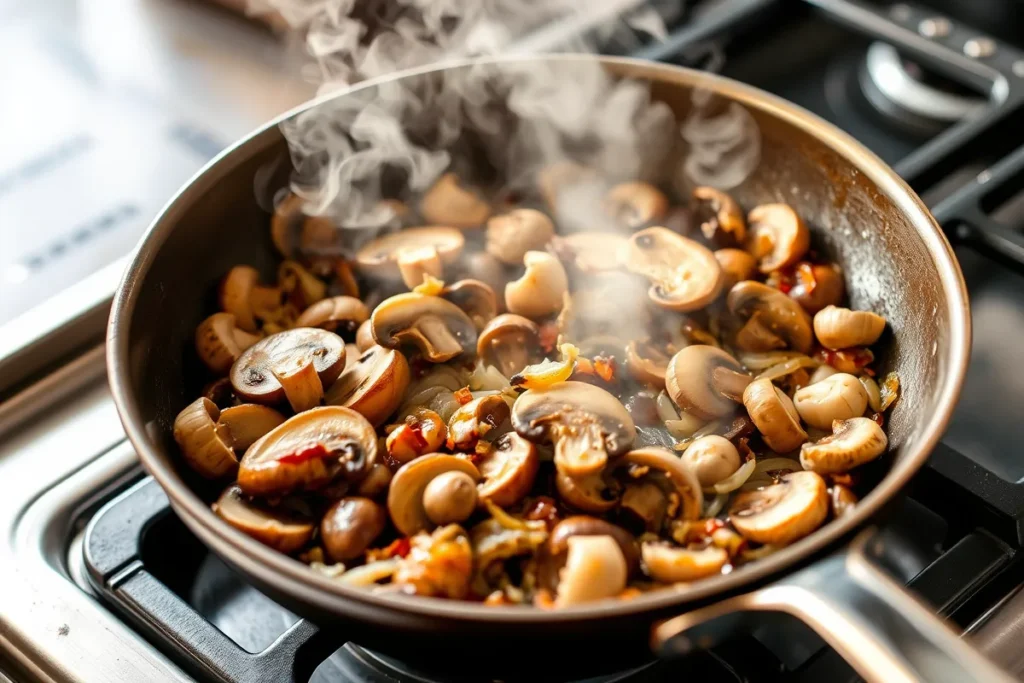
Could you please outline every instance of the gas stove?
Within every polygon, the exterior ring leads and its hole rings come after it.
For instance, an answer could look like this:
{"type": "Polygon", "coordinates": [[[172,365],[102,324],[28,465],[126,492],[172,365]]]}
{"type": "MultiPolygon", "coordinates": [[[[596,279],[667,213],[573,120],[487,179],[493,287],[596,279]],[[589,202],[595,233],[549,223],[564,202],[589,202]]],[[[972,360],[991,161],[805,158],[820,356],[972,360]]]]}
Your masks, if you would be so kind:
{"type": "MultiPolygon", "coordinates": [[[[1024,676],[1024,657],[1017,643],[1024,626],[1024,562],[1024,467],[1013,454],[1024,430],[1014,408],[1024,403],[1024,349],[1013,341],[1024,333],[1024,130],[1014,125],[1024,107],[1024,30],[1013,2],[866,5],[845,0],[724,0],[693,5],[674,25],[666,40],[634,49],[636,56],[714,70],[784,96],[848,131],[890,163],[924,197],[953,242],[970,290],[975,335],[971,366],[960,404],[948,432],[884,531],[903,540],[885,566],[1000,664],[1024,676]]],[[[416,670],[358,646],[358,634],[324,633],[249,586],[207,550],[173,515],[159,486],[145,476],[124,437],[106,387],[102,343],[104,318],[124,261],[114,262],[0,330],[0,539],[0,680],[95,681],[384,681],[483,680],[482,672],[416,670]],[[202,648],[189,650],[175,634],[202,632],[202,648]]],[[[658,681],[708,675],[722,681],[853,681],[857,677],[835,652],[802,625],[782,617],[776,624],[695,656],[605,675],[591,681],[658,681]]],[[[219,138],[192,127],[165,144],[190,144],[167,175],[180,174],[213,152],[219,138]]],[[[125,239],[134,236],[156,207],[137,199],[109,230],[125,239]]],[[[67,166],[85,160],[93,147],[72,137],[55,157],[67,166]]],[[[46,174],[45,164],[29,167],[29,183],[46,174]]],[[[187,99],[183,80],[166,86],[187,99]]],[[[276,49],[270,40],[249,53],[276,49]]],[[[184,5],[185,13],[213,11],[184,5]]],[[[206,67],[224,67],[211,57],[206,67]]]]}

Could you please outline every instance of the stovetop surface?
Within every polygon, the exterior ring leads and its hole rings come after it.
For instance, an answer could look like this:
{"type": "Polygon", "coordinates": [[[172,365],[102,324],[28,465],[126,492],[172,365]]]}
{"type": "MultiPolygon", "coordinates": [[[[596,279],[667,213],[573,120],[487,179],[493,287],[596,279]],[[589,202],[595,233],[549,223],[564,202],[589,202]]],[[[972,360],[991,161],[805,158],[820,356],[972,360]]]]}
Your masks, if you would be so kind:
{"type": "MultiPolygon", "coordinates": [[[[1024,402],[1024,346],[1014,342],[1024,331],[1024,200],[1024,131],[1018,124],[1024,93],[1024,18],[1013,2],[865,4],[834,0],[722,0],[694,13],[663,42],[640,49],[639,56],[713,69],[784,96],[848,131],[886,160],[924,197],[955,245],[971,297],[974,334],[971,365],[960,404],[944,440],[892,519],[911,539],[889,569],[962,627],[981,635],[996,606],[1024,582],[1018,550],[1024,539],[1024,465],[1015,455],[1024,427],[1016,416],[1024,402]]],[[[193,4],[177,9],[139,0],[117,0],[124,22],[139,21],[159,58],[115,69],[125,38],[114,41],[91,74],[70,68],[103,43],[102,22],[90,11],[56,0],[50,10],[36,15],[0,1],[0,33],[57,16],[73,20],[74,40],[59,32],[45,38],[0,41],[43,65],[57,80],[82,79],[64,92],[89,101],[99,83],[108,99],[90,102],[80,120],[56,115],[45,145],[23,136],[0,163],[0,215],[35,220],[34,207],[47,201],[54,183],[82,191],[83,202],[67,200],[36,222],[41,229],[11,245],[2,244],[0,320],[25,308],[46,281],[53,287],[71,282],[97,264],[65,260],[77,251],[55,245],[94,244],[97,263],[125,250],[166,196],[223,143],[302,98],[302,87],[290,91],[268,35],[229,16],[193,4]],[[224,102],[188,85],[206,67],[223,79],[247,70],[254,59],[263,66],[247,93],[235,91],[236,122],[206,116],[224,102]],[[98,182],[96,174],[114,163],[139,170],[130,182],[98,182]],[[148,154],[123,149],[123,141],[140,137],[156,140],[148,154]],[[248,45],[242,55],[228,55],[222,47],[235,38],[248,45]],[[185,68],[170,57],[199,45],[185,68]],[[159,98],[138,96],[144,85],[156,85],[159,98]],[[153,25],[173,26],[157,41],[153,25]],[[104,133],[122,128],[132,134],[122,138],[104,133]],[[192,18],[174,29],[184,11],[192,18]],[[46,253],[44,267],[31,260],[46,253]]],[[[163,513],[153,524],[170,543],[141,543],[137,553],[142,566],[183,605],[183,614],[207,621],[243,650],[260,652],[297,624],[297,618],[236,576],[186,531],[173,515],[163,513]]],[[[655,664],[601,680],[655,681],[710,675],[722,681],[845,681],[856,677],[831,649],[795,622],[683,662],[655,664]]],[[[101,501],[120,495],[115,505],[129,505],[137,491],[122,483],[90,494],[90,504],[65,502],[66,527],[44,545],[66,547],[66,531],[78,534],[59,570],[87,593],[100,597],[105,588],[92,586],[82,565],[82,530],[101,501]]],[[[315,666],[313,681],[431,680],[431,674],[411,672],[351,645],[315,666]]],[[[144,652],[129,632],[161,646],[172,664],[160,663],[161,672],[178,666],[203,681],[217,676],[140,624],[108,595],[108,604],[133,630],[118,636],[134,652],[144,652]]],[[[0,103],[0,121],[31,121],[31,105],[0,103]]],[[[52,680],[91,679],[64,666],[52,680]]],[[[0,433],[10,430],[8,416],[0,404],[0,433]]],[[[43,92],[40,105],[56,102],[54,92],[43,92]]],[[[68,465],[68,482],[82,475],[68,465]]],[[[10,438],[4,448],[25,448],[10,438]]],[[[118,462],[130,462],[131,454],[119,453],[118,462]]],[[[40,88],[22,76],[22,87],[40,88]]],[[[45,497],[43,488],[25,498],[45,497]]]]}

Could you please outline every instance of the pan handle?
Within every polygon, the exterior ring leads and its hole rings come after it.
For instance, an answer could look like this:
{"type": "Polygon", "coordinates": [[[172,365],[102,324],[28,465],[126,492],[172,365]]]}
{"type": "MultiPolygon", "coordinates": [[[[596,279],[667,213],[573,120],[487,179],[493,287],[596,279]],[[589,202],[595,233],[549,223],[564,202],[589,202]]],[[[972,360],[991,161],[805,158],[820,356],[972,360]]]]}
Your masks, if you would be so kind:
{"type": "Polygon", "coordinates": [[[878,541],[878,530],[872,527],[860,533],[848,546],[828,557],[763,588],[659,623],[652,632],[652,646],[659,655],[671,656],[709,647],[726,638],[750,612],[770,611],[787,613],[803,621],[835,649],[866,681],[882,683],[995,683],[1015,681],[963,640],[907,590],[879,569],[869,556],[871,542],[878,541]]]}

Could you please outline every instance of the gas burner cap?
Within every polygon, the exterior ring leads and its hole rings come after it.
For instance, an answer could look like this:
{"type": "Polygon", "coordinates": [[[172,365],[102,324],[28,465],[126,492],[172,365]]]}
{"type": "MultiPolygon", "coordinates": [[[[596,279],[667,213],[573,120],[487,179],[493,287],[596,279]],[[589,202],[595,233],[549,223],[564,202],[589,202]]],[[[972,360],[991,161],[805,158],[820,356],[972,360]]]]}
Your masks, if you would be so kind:
{"type": "Polygon", "coordinates": [[[874,42],[869,45],[861,75],[861,83],[864,94],[868,100],[881,114],[902,124],[918,129],[941,128],[972,116],[987,105],[987,99],[953,82],[932,76],[917,64],[904,59],[893,46],[880,42],[874,42]]]}

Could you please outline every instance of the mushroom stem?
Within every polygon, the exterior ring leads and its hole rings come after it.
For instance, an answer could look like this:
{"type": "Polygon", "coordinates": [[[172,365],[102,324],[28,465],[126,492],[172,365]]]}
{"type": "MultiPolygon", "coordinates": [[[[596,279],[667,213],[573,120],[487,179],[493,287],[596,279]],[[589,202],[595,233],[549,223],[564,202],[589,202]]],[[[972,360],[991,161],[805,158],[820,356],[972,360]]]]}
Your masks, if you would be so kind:
{"type": "Polygon", "coordinates": [[[289,403],[296,413],[308,410],[319,405],[324,396],[324,388],[317,372],[312,362],[307,362],[295,369],[290,369],[286,371],[271,371],[281,385],[289,403]]]}
{"type": "Polygon", "coordinates": [[[441,279],[443,272],[443,264],[437,249],[430,245],[415,247],[405,248],[398,251],[397,262],[403,282],[411,289],[422,284],[426,275],[441,279]]]}
{"type": "Polygon", "coordinates": [[[443,319],[433,315],[426,315],[419,319],[412,330],[412,334],[421,336],[424,340],[425,355],[431,362],[445,362],[457,356],[463,352],[463,347],[455,336],[451,332],[443,319]]]}
{"type": "Polygon", "coordinates": [[[753,380],[751,376],[742,372],[738,372],[724,366],[720,366],[712,369],[712,384],[719,393],[729,399],[736,402],[742,402],[743,393],[746,388],[753,380]]]}
{"type": "Polygon", "coordinates": [[[579,478],[599,471],[607,464],[608,455],[605,447],[603,430],[597,422],[569,424],[555,429],[552,435],[555,442],[554,462],[557,469],[570,477],[579,478]]]}

